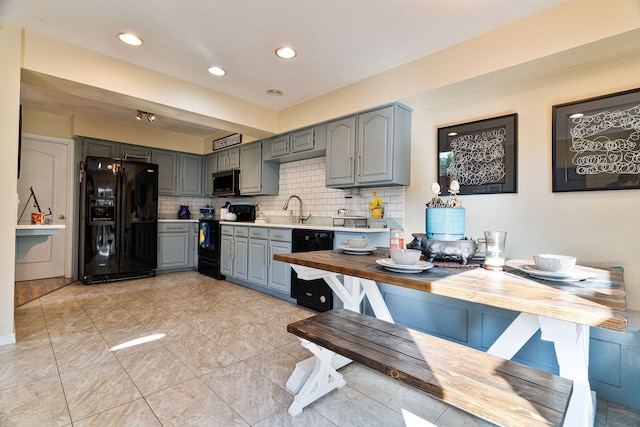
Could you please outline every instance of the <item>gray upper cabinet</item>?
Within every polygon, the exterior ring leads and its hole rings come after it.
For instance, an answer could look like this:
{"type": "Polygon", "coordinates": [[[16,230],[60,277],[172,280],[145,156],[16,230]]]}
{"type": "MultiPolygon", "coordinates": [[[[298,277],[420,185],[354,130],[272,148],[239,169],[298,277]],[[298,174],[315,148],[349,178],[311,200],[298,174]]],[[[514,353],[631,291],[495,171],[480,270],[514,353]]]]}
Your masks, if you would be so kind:
{"type": "Polygon", "coordinates": [[[314,127],[311,127],[271,138],[271,150],[270,155],[272,158],[287,155],[291,153],[296,153],[313,149],[315,145],[315,132],[314,127]]]}
{"type": "Polygon", "coordinates": [[[336,188],[348,188],[352,187],[410,185],[410,154],[411,110],[399,103],[388,106],[331,122],[327,124],[327,145],[326,186],[336,188]]]}
{"type": "Polygon", "coordinates": [[[263,162],[263,149],[262,140],[250,143],[241,145],[240,150],[240,163],[241,167],[240,182],[240,193],[243,195],[277,195],[279,190],[279,164],[273,163],[263,162]]]}
{"type": "Polygon", "coordinates": [[[180,178],[178,194],[183,195],[202,196],[202,173],[203,159],[201,155],[185,153],[179,153],[179,174],[180,178]]]}
{"type": "Polygon", "coordinates": [[[120,143],[115,142],[86,137],[77,137],[77,143],[82,153],[82,160],[88,156],[101,157],[115,158],[119,157],[119,153],[120,143]]]}
{"type": "Polygon", "coordinates": [[[287,162],[322,156],[325,154],[326,142],[326,124],[322,123],[314,126],[275,136],[264,142],[268,149],[265,153],[263,159],[265,160],[280,162],[287,162]]]}
{"type": "Polygon", "coordinates": [[[286,134],[273,137],[269,140],[271,150],[270,151],[270,157],[278,157],[283,156],[289,154],[289,134],[286,134]]]}
{"type": "Polygon", "coordinates": [[[326,187],[334,187],[353,186],[355,183],[355,165],[354,161],[356,144],[355,140],[356,132],[356,117],[354,116],[328,123],[327,128],[326,172],[326,187]]]}
{"type": "Polygon", "coordinates": [[[217,155],[218,159],[217,160],[218,167],[217,171],[226,171],[240,168],[241,163],[240,158],[240,147],[234,147],[218,152],[217,155]]]}
{"type": "Polygon", "coordinates": [[[128,144],[120,144],[119,156],[123,159],[136,160],[147,162],[151,162],[151,147],[140,146],[136,145],[128,144]]]}
{"type": "Polygon", "coordinates": [[[178,188],[178,152],[158,149],[152,149],[152,163],[158,164],[158,193],[161,195],[176,195],[178,188]]]}
{"type": "Polygon", "coordinates": [[[204,161],[204,169],[203,180],[204,196],[212,196],[213,192],[213,185],[212,174],[218,171],[218,158],[217,153],[210,153],[205,156],[204,161]]]}

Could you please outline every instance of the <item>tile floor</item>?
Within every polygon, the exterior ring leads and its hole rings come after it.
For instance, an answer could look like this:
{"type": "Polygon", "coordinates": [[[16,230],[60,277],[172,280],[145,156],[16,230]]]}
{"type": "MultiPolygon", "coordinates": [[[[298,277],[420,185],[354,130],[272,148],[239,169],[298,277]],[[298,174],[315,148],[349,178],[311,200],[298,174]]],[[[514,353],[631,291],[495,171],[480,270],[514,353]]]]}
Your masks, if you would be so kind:
{"type": "MultiPolygon", "coordinates": [[[[16,309],[16,329],[17,343],[0,347],[0,426],[253,426],[403,426],[418,417],[441,426],[475,426],[488,424],[409,387],[354,363],[342,369],[348,385],[333,392],[306,408],[301,415],[292,418],[286,412],[294,397],[284,388],[295,363],[310,355],[286,329],[288,323],[310,316],[312,312],[273,297],[224,281],[219,281],[191,272],[163,274],[154,278],[88,286],[72,284],[16,309]],[[143,343],[142,337],[156,338],[143,343]]],[[[640,426],[640,413],[599,399],[596,426],[640,426]]]]}

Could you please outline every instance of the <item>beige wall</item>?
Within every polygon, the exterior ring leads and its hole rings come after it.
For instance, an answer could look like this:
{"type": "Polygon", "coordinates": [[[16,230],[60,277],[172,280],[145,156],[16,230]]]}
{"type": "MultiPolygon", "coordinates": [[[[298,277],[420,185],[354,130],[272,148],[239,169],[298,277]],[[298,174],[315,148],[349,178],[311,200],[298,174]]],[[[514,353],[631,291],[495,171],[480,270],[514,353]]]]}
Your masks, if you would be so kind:
{"type": "Polygon", "coordinates": [[[0,67],[0,131],[0,144],[2,151],[0,158],[0,196],[4,209],[0,210],[0,281],[0,344],[6,344],[9,339],[13,340],[14,326],[13,322],[15,247],[15,226],[17,222],[17,168],[20,91],[20,70],[21,36],[20,28],[10,25],[0,24],[0,50],[1,54],[0,67]]]}
{"type": "Polygon", "coordinates": [[[430,184],[437,178],[436,152],[437,148],[436,129],[442,126],[518,112],[518,194],[461,196],[466,209],[466,234],[475,238],[482,236],[484,230],[507,230],[507,257],[531,259],[532,254],[546,252],[575,255],[581,264],[606,267],[619,265],[624,267],[629,309],[640,310],[640,262],[638,214],[640,210],[640,190],[553,193],[551,178],[551,110],[553,105],[633,88],[640,88],[640,51],[635,54],[579,68],[551,77],[493,88],[481,79],[474,81],[475,92],[468,94],[468,85],[453,86],[435,96],[418,95],[404,101],[414,107],[412,141],[412,184],[405,192],[405,230],[409,232],[425,232],[424,204],[431,198],[430,184]]]}
{"type": "MultiPolygon", "coordinates": [[[[639,190],[553,194],[551,190],[551,107],[555,104],[640,86],[640,3],[635,0],[570,0],[562,5],[522,21],[278,113],[145,70],[27,33],[23,67],[34,72],[31,78],[44,78],[48,75],[71,81],[74,91],[97,87],[94,94],[105,95],[112,91],[177,111],[189,110],[235,129],[251,129],[255,134],[285,131],[389,102],[399,100],[414,108],[412,143],[412,184],[405,192],[405,229],[407,233],[424,231],[424,204],[430,196],[430,186],[436,177],[436,127],[515,112],[519,113],[518,194],[471,196],[463,199],[467,209],[467,234],[477,238],[484,229],[502,229],[508,232],[508,256],[528,258],[534,252],[549,251],[575,254],[581,263],[625,266],[629,307],[640,311],[640,259],[633,245],[640,237],[640,229],[632,217],[639,209],[639,190]],[[128,76],[123,81],[114,76],[128,76]]],[[[2,115],[2,140],[5,145],[15,140],[15,112],[2,115]]],[[[15,77],[14,64],[4,62],[4,49],[15,55],[15,40],[3,47],[2,89],[15,77]]],[[[10,191],[3,195],[2,200],[15,200],[15,177],[3,169],[10,191]]],[[[13,296],[12,287],[3,276],[0,297],[2,305],[13,296]]],[[[0,262],[13,262],[13,254],[3,254],[0,262]]],[[[51,124],[54,129],[64,129],[67,124],[51,124]]],[[[5,162],[8,167],[16,163],[6,155],[5,162]]],[[[16,89],[10,82],[9,89],[13,96],[16,89]]],[[[11,110],[4,102],[0,108],[11,110]]]]}

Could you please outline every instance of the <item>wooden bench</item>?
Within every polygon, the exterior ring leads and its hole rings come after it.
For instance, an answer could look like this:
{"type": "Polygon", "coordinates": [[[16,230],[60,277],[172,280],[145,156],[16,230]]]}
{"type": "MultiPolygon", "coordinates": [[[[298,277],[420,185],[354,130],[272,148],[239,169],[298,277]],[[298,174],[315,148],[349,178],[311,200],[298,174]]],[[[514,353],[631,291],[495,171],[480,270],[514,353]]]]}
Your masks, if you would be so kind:
{"type": "Polygon", "coordinates": [[[558,426],[562,425],[573,387],[572,381],[452,342],[398,325],[344,309],[335,309],[288,325],[287,330],[302,339],[302,344],[316,355],[316,369],[295,398],[288,412],[293,416],[301,412],[302,408],[328,392],[345,384],[341,374],[331,367],[331,358],[336,353],[419,389],[469,413],[499,425],[508,426],[558,426]]]}

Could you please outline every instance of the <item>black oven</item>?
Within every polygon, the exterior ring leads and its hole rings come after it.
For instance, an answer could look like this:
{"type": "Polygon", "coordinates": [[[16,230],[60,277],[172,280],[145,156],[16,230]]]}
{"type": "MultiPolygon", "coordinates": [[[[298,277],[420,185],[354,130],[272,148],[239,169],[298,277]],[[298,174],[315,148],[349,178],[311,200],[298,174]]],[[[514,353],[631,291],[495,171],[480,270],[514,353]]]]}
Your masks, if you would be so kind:
{"type": "Polygon", "coordinates": [[[202,274],[221,280],[225,278],[220,272],[220,225],[218,220],[208,219],[202,219],[199,221],[198,252],[198,271],[202,274]]]}
{"type": "MultiPolygon", "coordinates": [[[[331,289],[324,279],[317,279],[308,281],[298,278],[297,274],[294,269],[291,269],[291,297],[297,299],[297,304],[321,312],[327,311],[333,309],[333,294],[331,289]]],[[[299,229],[294,229],[292,236],[292,252],[304,252],[320,250],[333,250],[334,231],[299,229]]]]}

